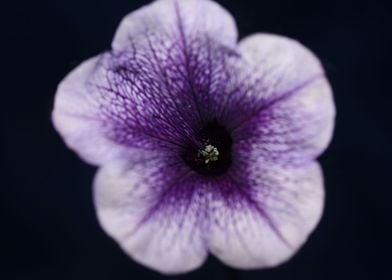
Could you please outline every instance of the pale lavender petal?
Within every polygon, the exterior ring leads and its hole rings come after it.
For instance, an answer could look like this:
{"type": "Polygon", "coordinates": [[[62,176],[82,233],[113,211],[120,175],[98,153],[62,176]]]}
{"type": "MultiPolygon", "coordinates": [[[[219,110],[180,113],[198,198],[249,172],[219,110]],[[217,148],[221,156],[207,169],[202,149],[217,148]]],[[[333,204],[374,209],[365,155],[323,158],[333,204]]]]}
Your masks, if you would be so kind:
{"type": "MultiPolygon", "coordinates": [[[[324,75],[324,71],[317,57],[309,50],[297,41],[281,36],[269,34],[256,34],[245,38],[239,44],[239,52],[241,55],[241,61],[236,63],[235,67],[237,74],[230,77],[236,81],[226,90],[228,93],[223,103],[224,109],[224,118],[230,118],[230,126],[234,129],[246,122],[255,115],[261,112],[274,103],[284,101],[288,97],[295,94],[301,90],[304,90],[314,82],[321,79],[325,79],[324,75]]],[[[329,101],[326,105],[333,106],[333,102],[329,101]]]]}
{"type": "Polygon", "coordinates": [[[207,209],[206,198],[202,192],[206,191],[199,184],[199,178],[191,174],[177,159],[159,156],[145,159],[131,165],[117,163],[103,167],[98,173],[95,180],[95,203],[100,223],[107,233],[115,239],[126,253],[130,255],[133,259],[151,268],[167,274],[183,273],[194,269],[200,266],[207,256],[207,249],[203,235],[205,231],[207,221],[205,219],[207,209]]]}
{"type": "Polygon", "coordinates": [[[52,115],[54,125],[63,138],[66,143],[71,149],[76,151],[83,159],[92,164],[99,164],[117,157],[120,154],[126,151],[105,137],[100,118],[97,112],[97,101],[90,92],[88,81],[89,76],[93,73],[97,64],[100,59],[100,55],[86,61],[70,73],[60,84],[57,90],[54,108],[52,115]]]}
{"type": "Polygon", "coordinates": [[[322,177],[321,171],[317,163],[309,163],[301,167],[268,166],[261,160],[253,162],[239,174],[231,174],[231,182],[226,183],[235,193],[220,192],[210,204],[211,218],[211,225],[209,239],[209,244],[211,252],[227,265],[239,268],[258,268],[275,266],[285,261],[293,255],[305,241],[318,222],[322,212],[324,196],[322,177]]]}
{"type": "Polygon", "coordinates": [[[262,158],[265,164],[273,164],[277,162],[288,165],[300,164],[316,158],[325,150],[331,140],[334,124],[335,111],[330,87],[325,78],[318,78],[310,84],[303,88],[299,89],[294,93],[286,96],[282,99],[270,104],[258,113],[252,116],[244,123],[236,128],[234,133],[236,140],[233,148],[236,152],[238,157],[247,160],[257,158],[262,158]]]}
{"type": "Polygon", "coordinates": [[[254,152],[253,157],[262,157],[267,162],[281,161],[288,164],[315,159],[327,146],[331,139],[334,125],[335,109],[331,89],[318,59],[307,49],[298,42],[281,36],[265,34],[257,34],[244,39],[240,44],[240,51],[242,55],[241,63],[236,63],[238,75],[231,77],[236,78],[237,86],[232,89],[233,94],[229,94],[225,100],[222,116],[232,131],[235,139],[234,151],[240,152],[251,148],[254,152]]]}
{"type": "MultiPolygon", "coordinates": [[[[126,49],[138,42],[145,45],[145,41],[153,39],[153,43],[157,43],[157,49],[162,48],[165,53],[167,48],[173,47],[177,44],[179,39],[184,40],[191,44],[199,38],[209,38],[228,46],[234,47],[237,40],[237,29],[233,17],[225,10],[215,2],[208,0],[158,0],[149,5],[143,7],[125,17],[122,21],[117,31],[114,39],[112,45],[115,50],[121,50],[126,49]]],[[[159,56],[164,53],[158,53],[159,56]]]]}

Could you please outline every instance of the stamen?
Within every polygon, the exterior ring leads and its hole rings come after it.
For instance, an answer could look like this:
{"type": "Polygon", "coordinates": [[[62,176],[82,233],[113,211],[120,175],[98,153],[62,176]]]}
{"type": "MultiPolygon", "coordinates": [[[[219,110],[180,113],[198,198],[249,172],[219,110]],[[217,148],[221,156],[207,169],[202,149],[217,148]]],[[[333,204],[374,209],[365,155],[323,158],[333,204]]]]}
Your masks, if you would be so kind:
{"type": "Polygon", "coordinates": [[[209,144],[204,147],[204,148],[199,150],[198,153],[200,157],[201,155],[204,159],[204,163],[207,164],[211,161],[211,162],[216,161],[218,160],[219,152],[217,148],[212,145],[209,144]]]}
{"type": "Polygon", "coordinates": [[[222,175],[230,168],[232,161],[232,154],[231,150],[233,141],[230,132],[222,125],[215,121],[210,122],[205,124],[203,128],[195,135],[195,139],[197,139],[198,144],[192,143],[190,142],[185,146],[180,155],[188,166],[193,170],[202,175],[209,176],[218,176],[222,175]]]}

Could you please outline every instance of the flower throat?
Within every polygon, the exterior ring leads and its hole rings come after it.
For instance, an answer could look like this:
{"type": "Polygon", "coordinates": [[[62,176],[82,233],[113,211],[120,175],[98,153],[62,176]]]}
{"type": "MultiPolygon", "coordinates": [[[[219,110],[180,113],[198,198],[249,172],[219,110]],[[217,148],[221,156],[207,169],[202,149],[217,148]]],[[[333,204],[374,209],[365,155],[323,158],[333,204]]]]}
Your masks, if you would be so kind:
{"type": "Polygon", "coordinates": [[[221,125],[218,122],[214,121],[205,125],[198,136],[203,146],[195,148],[191,143],[184,149],[181,155],[186,164],[192,169],[198,173],[207,176],[218,176],[223,174],[228,170],[231,165],[232,159],[231,150],[232,142],[232,138],[229,132],[221,125]]]}

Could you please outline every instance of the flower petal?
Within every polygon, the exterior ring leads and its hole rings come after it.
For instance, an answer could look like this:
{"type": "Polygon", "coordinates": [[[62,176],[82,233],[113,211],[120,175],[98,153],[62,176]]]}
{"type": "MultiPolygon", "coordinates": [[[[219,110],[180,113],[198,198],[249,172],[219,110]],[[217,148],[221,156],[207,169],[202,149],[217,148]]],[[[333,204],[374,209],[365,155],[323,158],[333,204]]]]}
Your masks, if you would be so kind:
{"type": "Polygon", "coordinates": [[[321,171],[317,163],[310,163],[305,166],[286,168],[279,166],[272,166],[266,167],[261,160],[252,164],[244,174],[237,174],[232,176],[232,183],[236,190],[236,195],[227,196],[223,194],[210,203],[211,207],[211,223],[209,248],[213,254],[226,264],[238,268],[258,268],[275,266],[285,261],[293,255],[305,241],[318,222],[322,214],[324,192],[321,171]]]}
{"type": "Polygon", "coordinates": [[[307,48],[297,41],[283,36],[268,34],[254,34],[243,39],[239,44],[239,50],[245,62],[243,66],[243,75],[247,75],[251,74],[246,82],[251,87],[247,93],[253,97],[255,101],[266,103],[271,102],[301,88],[303,88],[310,84],[313,80],[324,76],[324,71],[320,62],[316,56],[307,48]]]}
{"type": "Polygon", "coordinates": [[[102,56],[96,56],[84,62],[70,73],[60,84],[56,93],[54,109],[52,113],[52,117],[55,128],[59,132],[70,149],[74,150],[86,161],[93,164],[98,164],[113,158],[124,152],[120,147],[105,137],[98,114],[96,110],[96,102],[91,94],[89,94],[88,79],[100,60],[102,56]]]}
{"type": "Polygon", "coordinates": [[[246,150],[259,151],[252,156],[262,156],[265,161],[298,162],[314,159],[325,149],[330,142],[334,125],[335,109],[331,89],[319,61],[310,51],[294,40],[275,35],[263,34],[257,34],[242,40],[239,47],[243,59],[232,68],[239,74],[230,76],[235,80],[226,91],[227,95],[223,102],[224,110],[222,114],[222,119],[233,133],[235,145],[234,150],[244,151],[246,150]]]}
{"type": "Polygon", "coordinates": [[[207,0],[157,0],[151,4],[143,7],[125,17],[119,27],[114,38],[112,45],[114,50],[122,50],[137,42],[149,40],[148,38],[161,38],[165,45],[175,44],[179,38],[187,40],[190,42],[198,37],[209,37],[220,41],[223,45],[234,46],[237,40],[237,31],[234,19],[230,14],[215,2],[207,0]]]}
{"type": "Polygon", "coordinates": [[[226,117],[231,118],[231,126],[234,128],[241,125],[250,118],[257,114],[270,105],[297,93],[299,91],[308,87],[315,81],[319,79],[324,79],[324,71],[318,59],[312,52],[296,41],[282,36],[267,34],[257,34],[244,38],[239,44],[239,49],[242,59],[241,63],[237,63],[236,70],[237,74],[231,78],[236,80],[236,87],[227,89],[228,93],[225,102],[226,117]]]}
{"type": "Polygon", "coordinates": [[[151,81],[159,85],[159,89],[153,92],[155,99],[161,102],[156,105],[163,112],[162,116],[168,119],[185,119],[182,123],[188,122],[192,124],[188,130],[197,131],[213,116],[221,104],[222,89],[228,81],[227,61],[233,56],[239,56],[236,52],[237,32],[234,20],[231,15],[216,3],[208,0],[158,0],[125,17],[118,29],[112,45],[115,52],[129,52],[133,54],[129,61],[136,61],[126,66],[134,72],[142,72],[145,77],[151,77],[151,81]],[[180,115],[173,117],[168,112],[171,107],[180,115]],[[162,100],[167,100],[163,104],[162,100]]]}
{"type": "Polygon", "coordinates": [[[284,163],[287,165],[299,164],[314,159],[322,153],[328,145],[332,137],[335,113],[330,86],[324,78],[320,78],[303,88],[297,90],[295,94],[285,96],[284,100],[281,99],[265,108],[250,118],[235,130],[236,140],[233,150],[238,151],[237,157],[243,159],[252,161],[252,158],[262,157],[266,164],[272,164],[276,162],[284,163]]]}
{"type": "Polygon", "coordinates": [[[183,168],[182,164],[168,158],[158,157],[143,160],[130,166],[117,164],[103,167],[96,176],[95,183],[95,203],[99,220],[106,232],[116,240],[125,252],[135,260],[149,267],[164,273],[171,274],[187,272],[200,266],[207,256],[207,248],[203,237],[206,207],[205,198],[202,187],[198,187],[198,179],[189,176],[189,170],[183,168]]]}

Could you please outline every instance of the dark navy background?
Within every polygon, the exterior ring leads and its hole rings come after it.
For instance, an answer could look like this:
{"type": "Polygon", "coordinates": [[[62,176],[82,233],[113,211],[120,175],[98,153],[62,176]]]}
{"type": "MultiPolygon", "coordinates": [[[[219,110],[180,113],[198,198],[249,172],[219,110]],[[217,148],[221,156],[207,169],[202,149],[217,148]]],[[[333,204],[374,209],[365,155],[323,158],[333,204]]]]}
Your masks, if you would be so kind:
{"type": "MultiPolygon", "coordinates": [[[[161,279],[165,277],[133,262],[103,232],[97,222],[92,201],[91,185],[95,169],[84,163],[68,150],[51,125],[50,114],[57,83],[74,67],[87,58],[107,49],[118,24],[124,15],[150,1],[59,0],[42,1],[16,1],[2,4],[2,18],[1,46],[6,49],[1,52],[1,149],[0,226],[0,279],[9,280],[68,280],[91,279],[98,280],[161,279]]],[[[325,171],[327,199],[323,219],[309,241],[293,259],[278,268],[252,271],[229,270],[212,257],[201,269],[172,279],[261,279],[265,280],[292,279],[308,280],[323,279],[392,279],[391,223],[392,205],[392,172],[391,93],[392,10],[387,1],[286,1],[280,0],[218,1],[232,13],[237,21],[241,36],[261,31],[281,34],[298,39],[315,52],[323,62],[334,90],[338,113],[335,137],[329,149],[320,159],[325,171]]]]}

